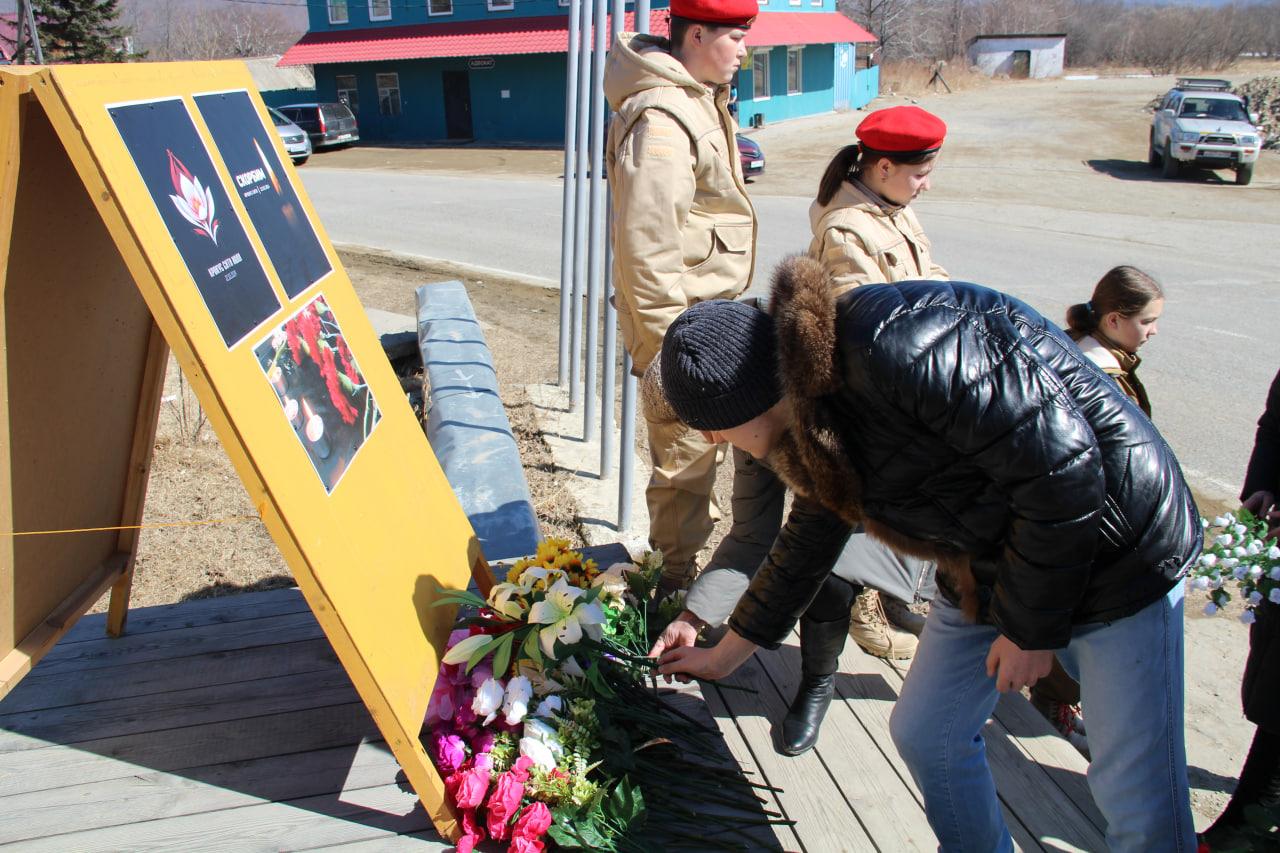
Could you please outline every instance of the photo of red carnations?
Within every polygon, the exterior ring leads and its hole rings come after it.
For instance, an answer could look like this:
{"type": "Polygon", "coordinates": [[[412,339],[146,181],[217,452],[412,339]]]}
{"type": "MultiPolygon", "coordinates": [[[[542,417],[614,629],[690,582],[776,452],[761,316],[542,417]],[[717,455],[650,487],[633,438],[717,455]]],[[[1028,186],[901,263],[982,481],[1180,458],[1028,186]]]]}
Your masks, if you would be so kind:
{"type": "Polygon", "coordinates": [[[253,351],[281,405],[283,414],[293,429],[327,491],[331,493],[379,421],[381,414],[332,311],[323,296],[319,296],[271,332],[253,351]]]}

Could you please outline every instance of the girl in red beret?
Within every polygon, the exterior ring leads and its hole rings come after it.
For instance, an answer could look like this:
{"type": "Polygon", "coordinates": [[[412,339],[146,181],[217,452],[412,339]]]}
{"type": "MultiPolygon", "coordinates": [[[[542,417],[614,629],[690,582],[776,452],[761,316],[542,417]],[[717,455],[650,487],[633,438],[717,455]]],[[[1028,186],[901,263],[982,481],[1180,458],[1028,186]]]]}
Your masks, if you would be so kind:
{"type": "Polygon", "coordinates": [[[917,106],[898,106],[870,113],[854,131],[860,142],[842,148],[829,163],[821,181],[818,196],[809,210],[813,237],[808,254],[821,263],[841,292],[862,284],[949,278],[945,270],[933,261],[929,243],[920,224],[908,205],[922,192],[929,190],[932,173],[947,130],[942,120],[917,106]]]}

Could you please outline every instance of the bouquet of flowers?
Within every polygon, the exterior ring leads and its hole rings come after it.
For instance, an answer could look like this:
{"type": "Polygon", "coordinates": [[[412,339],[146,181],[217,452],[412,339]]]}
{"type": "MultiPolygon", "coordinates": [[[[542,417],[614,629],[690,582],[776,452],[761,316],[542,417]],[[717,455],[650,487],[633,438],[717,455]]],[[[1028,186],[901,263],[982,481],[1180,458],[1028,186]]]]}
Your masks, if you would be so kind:
{"type": "Polygon", "coordinates": [[[603,571],[561,539],[542,542],[533,558],[518,561],[484,599],[465,591],[443,590],[439,603],[462,605],[427,711],[422,738],[445,781],[446,793],[460,813],[463,833],[457,849],[466,853],[485,840],[506,842],[511,853],[533,853],[547,848],[616,851],[676,849],[682,847],[742,849],[759,840],[752,832],[763,825],[788,823],[765,807],[760,790],[775,790],[748,780],[714,748],[720,733],[678,709],[653,683],[647,607],[661,573],[661,554],[650,554],[639,564],[619,563],[603,571]]]}
{"type": "Polygon", "coordinates": [[[1189,573],[1191,588],[1209,591],[1210,599],[1203,612],[1213,616],[1233,598],[1229,587],[1234,586],[1247,607],[1240,615],[1241,621],[1250,624],[1255,621],[1255,607],[1266,600],[1280,605],[1280,548],[1275,539],[1267,540],[1267,522],[1242,509],[1234,513],[1227,513],[1212,520],[1201,519],[1205,530],[1205,549],[1189,573]]]}

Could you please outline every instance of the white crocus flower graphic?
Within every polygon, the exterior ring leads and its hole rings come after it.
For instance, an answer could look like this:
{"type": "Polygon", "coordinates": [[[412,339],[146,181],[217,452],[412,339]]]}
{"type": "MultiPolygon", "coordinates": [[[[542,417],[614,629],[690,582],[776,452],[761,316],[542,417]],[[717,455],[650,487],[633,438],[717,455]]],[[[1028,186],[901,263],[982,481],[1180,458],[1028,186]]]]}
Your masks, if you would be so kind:
{"type": "Polygon", "coordinates": [[[558,640],[567,645],[573,645],[581,641],[584,633],[598,640],[603,634],[604,613],[596,602],[579,604],[577,600],[583,593],[581,589],[571,586],[561,576],[548,590],[544,599],[533,604],[530,610],[528,622],[545,625],[539,633],[542,650],[549,657],[554,657],[554,644],[558,640]]]}
{"type": "Polygon", "coordinates": [[[202,185],[196,177],[169,151],[171,179],[177,194],[168,196],[180,214],[189,222],[196,227],[197,232],[209,237],[216,246],[219,223],[216,217],[216,208],[214,198],[209,188],[202,185]]]}

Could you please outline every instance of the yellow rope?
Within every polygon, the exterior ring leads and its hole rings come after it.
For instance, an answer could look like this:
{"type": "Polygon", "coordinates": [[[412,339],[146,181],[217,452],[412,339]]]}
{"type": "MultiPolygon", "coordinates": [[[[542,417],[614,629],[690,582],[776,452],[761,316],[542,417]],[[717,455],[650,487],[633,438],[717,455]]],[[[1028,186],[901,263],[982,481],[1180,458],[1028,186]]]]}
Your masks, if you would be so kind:
{"type": "Polygon", "coordinates": [[[237,516],[218,519],[156,523],[146,524],[51,530],[4,532],[0,532],[0,536],[11,537],[62,534],[87,533],[132,530],[154,529],[174,527],[202,526],[233,522],[254,521],[259,519],[255,516],[237,516]]]}

